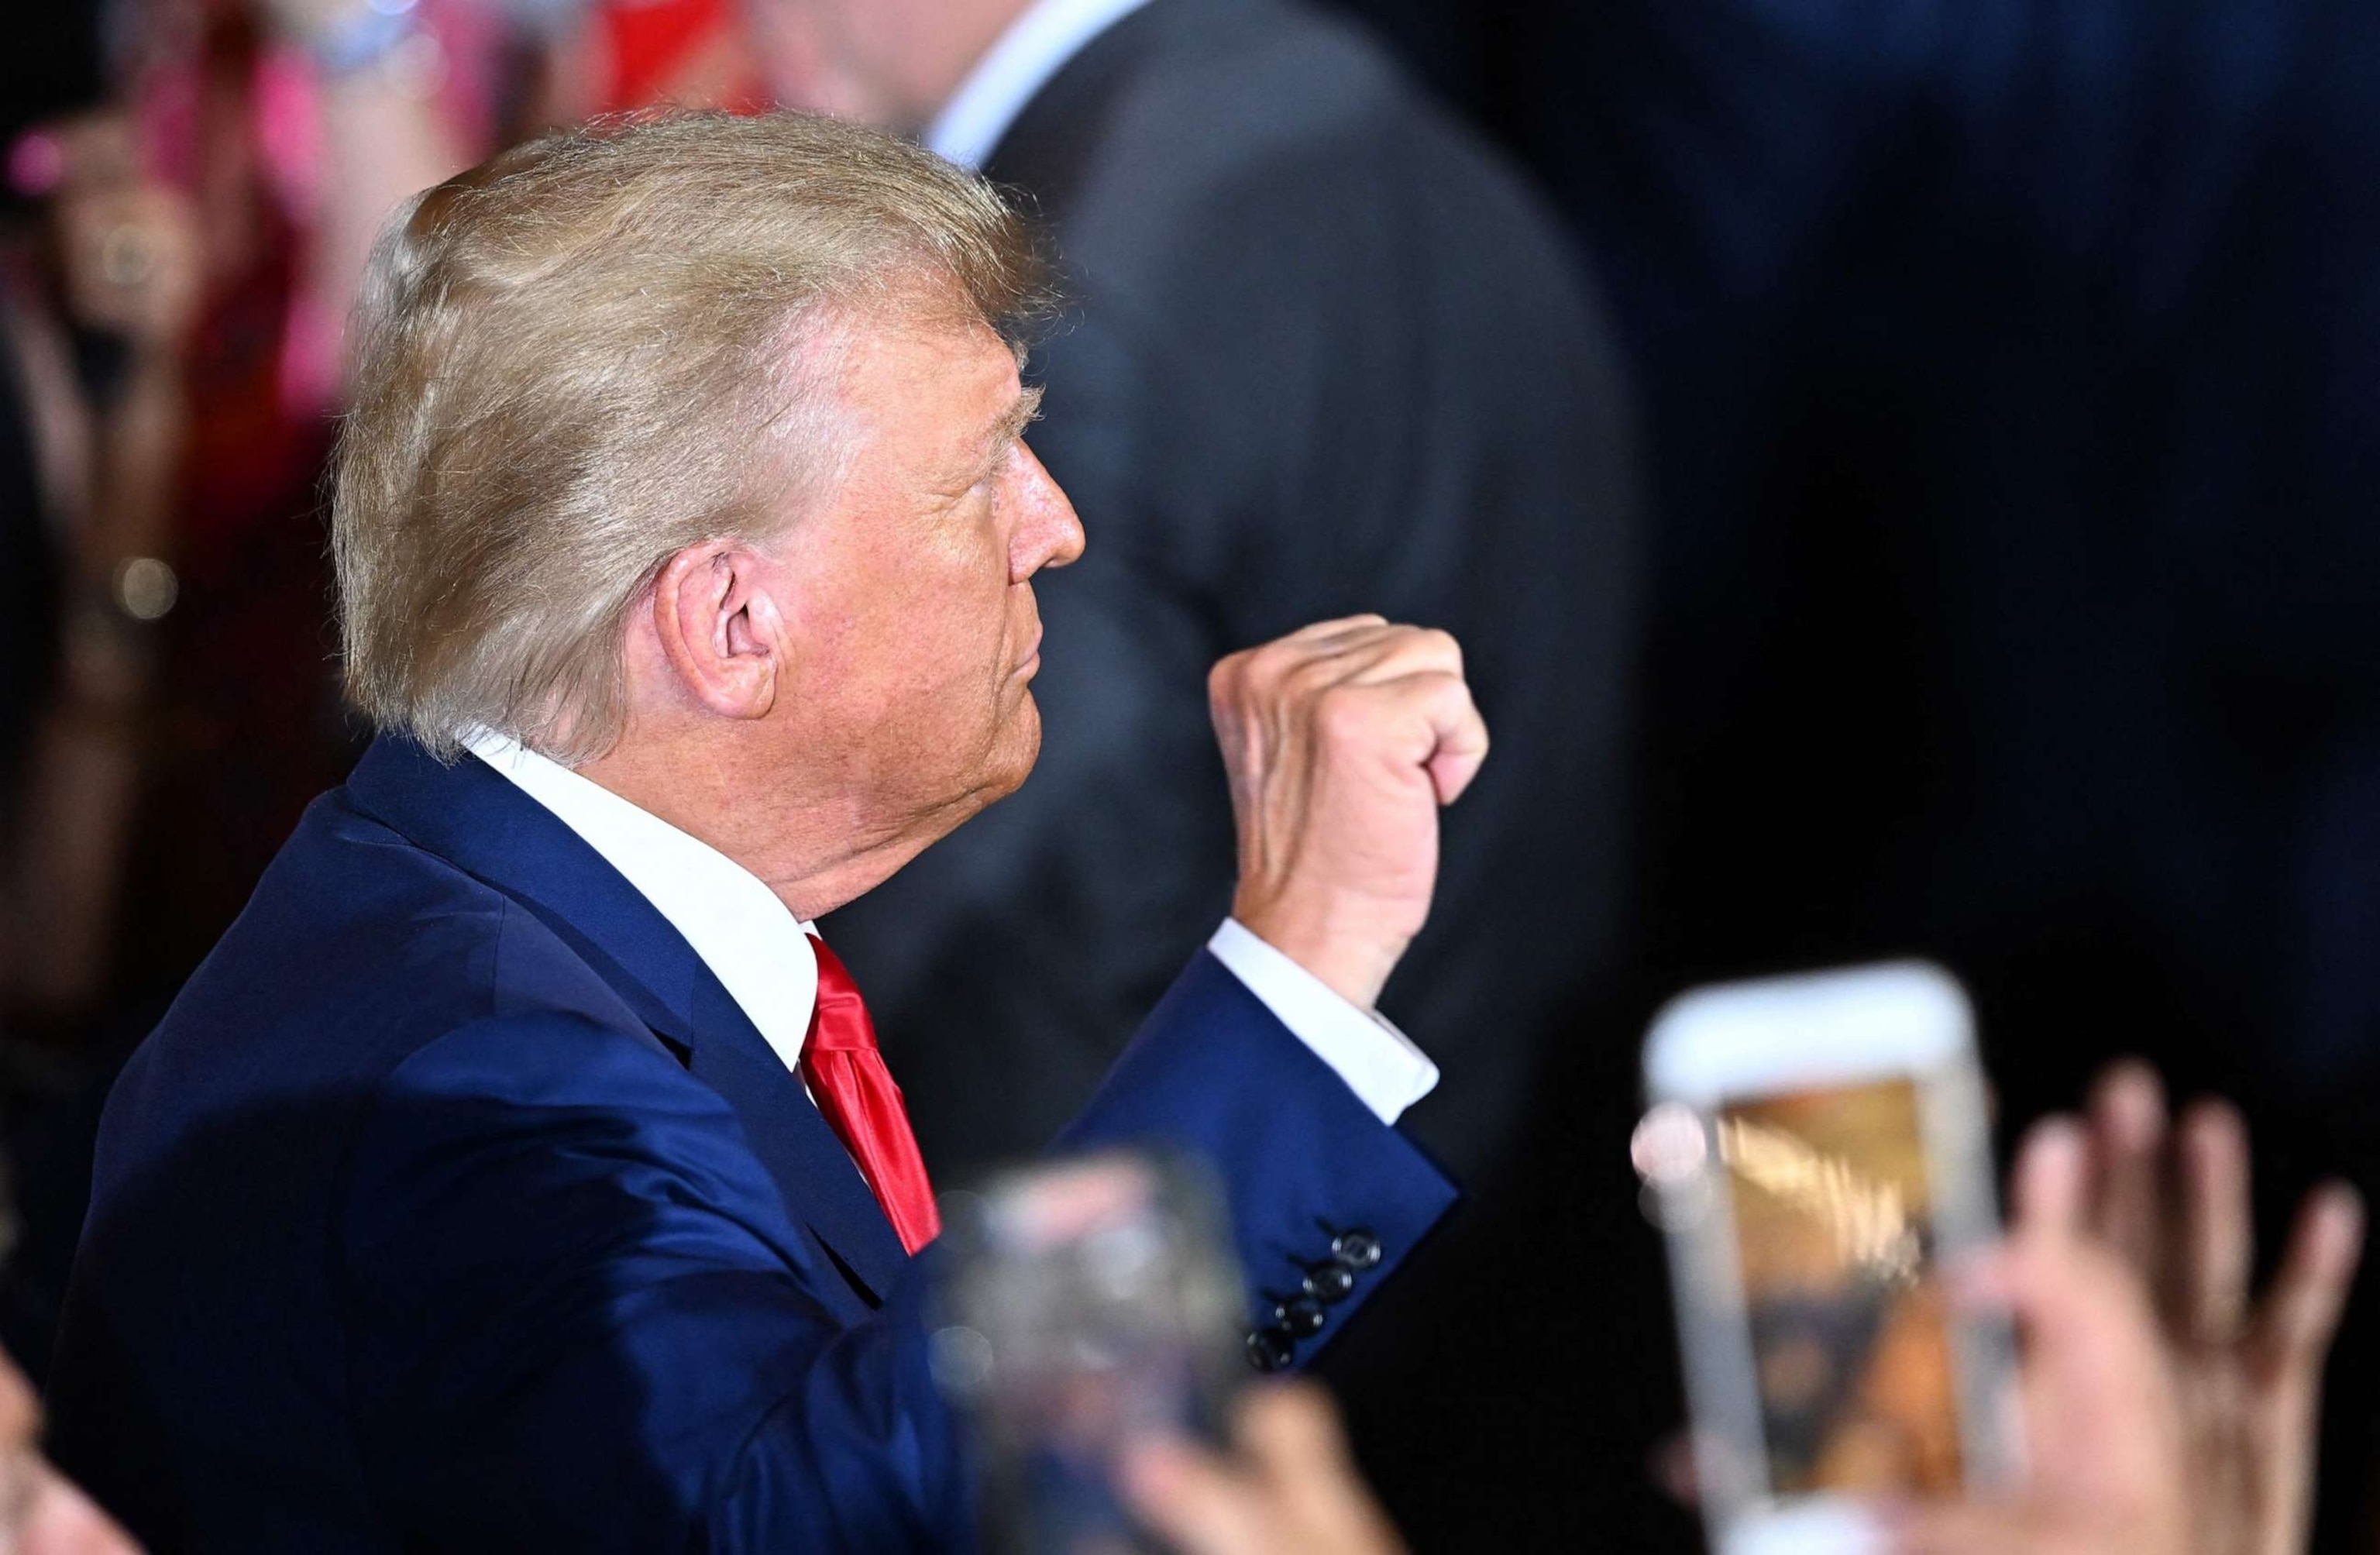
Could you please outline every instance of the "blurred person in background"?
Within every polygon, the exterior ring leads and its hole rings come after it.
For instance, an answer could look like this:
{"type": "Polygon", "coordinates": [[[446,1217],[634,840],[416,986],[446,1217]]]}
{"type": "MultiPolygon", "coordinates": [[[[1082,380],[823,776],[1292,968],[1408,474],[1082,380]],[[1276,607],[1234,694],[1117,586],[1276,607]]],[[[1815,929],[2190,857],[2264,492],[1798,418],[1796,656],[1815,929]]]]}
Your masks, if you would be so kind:
{"type": "MultiPolygon", "coordinates": [[[[2067,1095],[2117,1050],[2147,1042],[2178,1080],[2240,1097],[2270,1150],[2268,1228],[2298,1187],[2337,1171],[2380,1195],[2380,11],[2361,0],[1335,0],[1384,30],[1417,68],[1528,161],[1575,221],[1614,296],[1642,403],[1654,521],[1647,528],[1643,1005],[1709,976],[1919,952],[1957,966],[1975,994],[2012,1129],[2067,1095]]],[[[2325,1538],[2380,1540],[2379,1296],[2367,1282],[2337,1355],[2325,1538]]],[[[1640,1261],[1548,1269],[1574,1287],[1640,1261]]]]}
{"type": "Polygon", "coordinates": [[[328,588],[318,488],[340,403],[344,323],[370,240],[399,200],[468,163],[492,130],[475,10],[433,0],[392,12],[359,0],[133,0],[117,18],[116,90],[151,176],[184,191],[199,211],[202,308],[181,360],[190,416],[175,495],[169,558],[180,577],[179,602],[161,624],[163,674],[151,729],[151,781],[136,838],[111,991],[138,1024],[154,1015],[234,914],[304,803],[342,772],[355,747],[340,720],[329,661],[328,588]]]}
{"type": "MultiPolygon", "coordinates": [[[[109,1001],[154,1009],[227,921],[304,800],[336,777],[352,751],[330,691],[318,484],[340,398],[344,323],[370,243],[399,201],[534,126],[668,98],[698,104],[757,97],[724,0],[123,0],[66,8],[33,56],[93,55],[91,117],[38,125],[14,146],[11,176],[54,230],[55,278],[18,277],[14,336],[41,344],[65,332],[82,353],[74,384],[36,362],[26,379],[54,492],[92,492],[17,502],[17,512],[96,504],[97,551],[64,586],[82,639],[123,628],[122,612],[83,610],[115,585],[111,569],[138,555],[163,565],[155,616],[139,617],[142,674],[160,677],[140,719],[119,715],[120,735],[149,765],[145,793],[116,772],[57,784],[67,820],[34,832],[78,854],[75,892],[29,891],[18,943],[35,1002],[65,1034],[105,1015],[109,1001]],[[138,427],[138,448],[107,448],[112,424],[85,414],[82,400],[138,427]]],[[[42,652],[17,655],[29,700],[83,705],[77,683],[44,687],[42,652]]]]}
{"type": "Polygon", "coordinates": [[[55,754],[30,768],[18,820],[28,862],[12,893],[18,1004],[70,1046],[126,1006],[163,996],[196,957],[188,941],[221,928],[261,861],[242,844],[258,811],[286,823],[289,784],[304,785],[339,740],[322,718],[321,669],[302,649],[268,662],[260,644],[317,644],[323,614],[312,492],[336,404],[339,322],[371,231],[398,197],[455,164],[413,78],[357,53],[308,71],[305,47],[326,48],[343,7],[296,4],[267,14],[224,3],[67,7],[51,19],[36,62],[80,52],[96,59],[79,112],[10,137],[9,178],[41,236],[21,249],[9,280],[10,335],[18,346],[15,422],[26,429],[38,480],[11,495],[9,530],[58,559],[25,574],[56,601],[26,619],[53,622],[59,645],[18,653],[27,705],[81,736],[79,764],[55,754]]]}
{"type": "Polygon", "coordinates": [[[234,914],[305,801],[344,771],[355,750],[333,686],[320,478],[342,395],[342,332],[368,246],[399,200],[535,125],[667,100],[753,103],[759,95],[726,0],[123,0],[20,8],[6,21],[11,237],[0,289],[8,356],[0,395],[0,542],[8,633],[0,674],[0,1012],[11,1150],[26,1198],[25,1239],[0,1301],[0,1335],[38,1371],[81,1209],[99,1093],[115,1064],[234,914]]]}
{"type": "Polygon", "coordinates": [[[18,1201],[7,1225],[12,1252],[0,1274],[0,1341],[39,1370],[79,1221],[97,1098],[85,1043],[104,1007],[130,840],[153,748],[147,733],[160,669],[160,618],[174,606],[173,513],[188,419],[181,352],[198,311],[200,273],[196,214],[188,199],[143,174],[126,119],[103,108],[104,72],[91,14],[63,6],[16,15],[0,99],[0,145],[10,146],[0,249],[0,1114],[18,1201]]]}
{"type": "Polygon", "coordinates": [[[90,1014],[106,971],[156,653],[154,626],[175,604],[176,576],[165,559],[188,414],[180,351],[197,314],[200,283],[196,213],[184,197],[140,173],[129,128],[119,115],[93,113],[46,130],[39,148],[48,200],[0,261],[0,326],[8,346],[0,428],[8,453],[0,516],[12,553],[7,744],[6,864],[0,973],[13,1034],[53,1029],[90,1014]]]}
{"type": "Polygon", "coordinates": [[[14,233],[0,282],[7,354],[0,440],[7,451],[0,526],[10,557],[6,771],[0,778],[0,967],[8,1146],[20,1188],[24,1232],[0,1298],[0,1336],[39,1376],[83,1202],[99,1094],[123,1051],[234,912],[307,793],[336,772],[344,743],[324,679],[322,541],[312,496],[337,399],[338,322],[370,230],[398,196],[452,164],[418,77],[397,75],[395,56],[307,65],[344,11],[331,6],[137,3],[20,8],[8,18],[7,172],[14,233]]]}
{"type": "Polygon", "coordinates": [[[1170,978],[1175,944],[1210,919],[1230,891],[1230,820],[1196,690],[1198,667],[1232,645],[1358,606],[1446,625],[1507,746],[1450,831],[1449,868],[1431,924],[1400,972],[1395,997],[1415,1021],[1469,1034],[1444,1056],[1446,1084],[1408,1126],[1479,1194],[1439,1235],[1454,1249],[1399,1289],[1323,1363],[1349,1388],[1356,1427],[1399,1480],[1460,1491],[1503,1463],[1512,1422],[1477,1385],[1477,1325],[1536,1282],[1550,1241],[1582,1234],[1566,1192],[1582,1116],[1626,1107],[1624,1091],[1581,1089],[1547,1160],[1521,1169],[1517,1120],[1549,1053],[1607,1039],[1590,1017],[1618,957],[1624,893],[1636,502],[1622,387],[1597,295],[1537,194],[1361,34],[1301,5],[1246,0],[747,0],[779,99],[890,126],[1023,193],[1048,225],[1073,306],[1039,357],[1049,387],[1035,445],[1103,542],[1048,589],[1050,740],[1032,784],[832,926],[876,996],[929,1159],[953,1171],[1030,1149],[1091,1090],[1140,1009],[1170,978]],[[1396,1406],[1415,1385],[1439,1401],[1427,1413],[1396,1406]]]}

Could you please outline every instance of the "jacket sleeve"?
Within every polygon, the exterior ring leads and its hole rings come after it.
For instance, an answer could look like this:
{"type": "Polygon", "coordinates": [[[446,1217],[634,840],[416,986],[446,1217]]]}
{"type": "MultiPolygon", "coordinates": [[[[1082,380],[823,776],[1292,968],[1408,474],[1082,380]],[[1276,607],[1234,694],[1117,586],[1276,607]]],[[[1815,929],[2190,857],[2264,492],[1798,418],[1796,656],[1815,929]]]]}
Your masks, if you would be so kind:
{"type": "MultiPolygon", "coordinates": [[[[848,1323],[829,1294],[843,1288],[826,1252],[794,1223],[728,1106],[649,1037],[577,1016],[541,1012],[475,1022],[413,1053],[372,1099],[349,1161],[340,1235],[352,1410],[371,1495],[409,1547],[436,1549],[946,1550],[971,1547],[971,1501],[961,1440],[930,1378],[923,1310],[934,1250],[910,1264],[879,1312],[848,1323]]],[[[1261,1327],[1307,1278],[1343,1279],[1320,1306],[1325,1338],[1419,1239],[1453,1197],[1442,1177],[1204,952],[1158,1008],[1063,1148],[1155,1143],[1205,1155],[1223,1178],[1261,1327]],[[1357,1233],[1378,1244],[1378,1258],[1333,1262],[1331,1243],[1357,1233]]]]}
{"type": "Polygon", "coordinates": [[[921,1305],[931,1260],[913,1263],[879,1313],[848,1325],[824,1294],[839,1278],[820,1246],[795,1225],[727,1105],[647,1036],[550,1014],[492,1019],[458,1029],[407,1059],[375,1100],[353,1154],[342,1228],[353,1411],[370,1491],[408,1548],[448,1550],[900,1550],[967,1547],[967,1498],[954,1430],[928,1373],[921,1305]]]}
{"type": "Polygon", "coordinates": [[[1201,951],[1155,1009],[1087,1110],[1058,1141],[1062,1149],[1150,1144],[1185,1150],[1206,1160],[1221,1179],[1249,1291],[1250,1326],[1252,1348],[1278,1346],[1278,1360],[1301,1364],[1331,1337],[1451,1206],[1456,1191],[1431,1161],[1395,1128],[1383,1124],[1341,1079],[1210,954],[1201,951]],[[1314,1306],[1283,1314],[1303,1298],[1314,1306]]]}

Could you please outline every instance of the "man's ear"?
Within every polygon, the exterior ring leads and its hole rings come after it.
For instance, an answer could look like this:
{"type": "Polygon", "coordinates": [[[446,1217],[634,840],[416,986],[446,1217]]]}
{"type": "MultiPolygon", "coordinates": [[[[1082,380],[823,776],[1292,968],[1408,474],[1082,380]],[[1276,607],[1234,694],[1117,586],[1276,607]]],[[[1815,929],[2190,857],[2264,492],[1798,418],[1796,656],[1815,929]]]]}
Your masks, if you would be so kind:
{"type": "Polygon", "coordinates": [[[670,558],[655,580],[651,617],[662,653],[685,693],[704,709],[723,717],[758,720],[773,709],[787,641],[783,613],[771,589],[777,576],[750,547],[733,540],[716,540],[683,550],[670,558]]]}

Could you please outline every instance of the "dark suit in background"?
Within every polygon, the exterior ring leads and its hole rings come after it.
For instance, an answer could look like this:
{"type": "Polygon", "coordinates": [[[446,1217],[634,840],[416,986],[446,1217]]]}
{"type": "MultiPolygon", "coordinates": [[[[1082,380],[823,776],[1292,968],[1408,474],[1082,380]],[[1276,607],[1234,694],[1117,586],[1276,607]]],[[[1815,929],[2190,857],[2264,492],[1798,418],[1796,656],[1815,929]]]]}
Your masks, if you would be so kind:
{"type": "MultiPolygon", "coordinates": [[[[1647,570],[1648,999],[1697,976],[1916,949],[1948,958],[1975,988],[2009,1124],[2059,1103],[2112,1051],[2149,1051],[2182,1085],[2240,1094],[2257,1126],[2267,1232],[2313,1173],[2346,1169],[2380,1190],[2380,10],[2364,0],[1339,0],[1390,30],[1418,66],[1532,162],[1587,237],[1632,345],[1658,521],[1647,570]]],[[[2348,1524],[2372,1480],[2380,1282],[2365,1278],[2334,1370],[2324,1549],[2365,1547],[2348,1524]]]]}
{"type": "Polygon", "coordinates": [[[1480,780],[1446,819],[1444,867],[1431,920],[1381,1003],[1440,1063],[1445,1079],[1406,1124],[1475,1190],[1471,1220],[1439,1233],[1464,1249],[1438,1253],[1331,1353],[1370,1464],[1394,1485],[1435,1476],[1457,1487],[1500,1438],[1464,1429],[1493,1404],[1477,1391],[1471,1332],[1532,1283],[1560,1222],[1498,1237],[1477,1219],[1504,1206],[1522,1104],[1549,1051],[1582,1039],[1581,1009],[1604,988],[1621,928],[1634,504],[1613,345],[1554,219],[1506,164],[1421,94],[1378,47],[1342,24],[1269,0],[1156,0],[1090,43],[1026,106],[985,168],[1040,208],[1067,273],[1074,306],[1037,358],[1050,394],[1031,443],[1076,504],[1090,537],[1087,559],[1045,584],[1044,753],[1025,788],[825,927],[864,983],[937,1176],[1033,1147],[1086,1097],[1190,943],[1229,910],[1234,839],[1201,687],[1214,658],[1318,617],[1370,610],[1455,632],[1497,747],[1480,780]]]}

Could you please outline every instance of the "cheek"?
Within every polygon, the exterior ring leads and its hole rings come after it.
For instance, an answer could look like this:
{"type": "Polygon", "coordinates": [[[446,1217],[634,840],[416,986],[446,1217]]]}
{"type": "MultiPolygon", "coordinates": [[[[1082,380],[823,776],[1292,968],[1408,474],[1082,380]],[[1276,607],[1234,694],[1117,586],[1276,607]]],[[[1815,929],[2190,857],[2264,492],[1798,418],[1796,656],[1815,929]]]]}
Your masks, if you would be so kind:
{"type": "Polygon", "coordinates": [[[988,513],[978,521],[940,534],[928,554],[912,558],[906,581],[912,592],[909,604],[922,643],[930,642],[934,660],[953,679],[979,674],[990,661],[1003,657],[1015,604],[1006,540],[988,513]]]}
{"type": "Polygon", "coordinates": [[[820,635],[817,661],[821,679],[833,682],[833,696],[870,701],[880,713],[896,713],[905,722],[941,722],[955,725],[978,718],[985,677],[1005,674],[1012,601],[1006,559],[974,539],[937,538],[935,543],[874,558],[854,569],[852,587],[841,592],[837,609],[820,635]]]}

